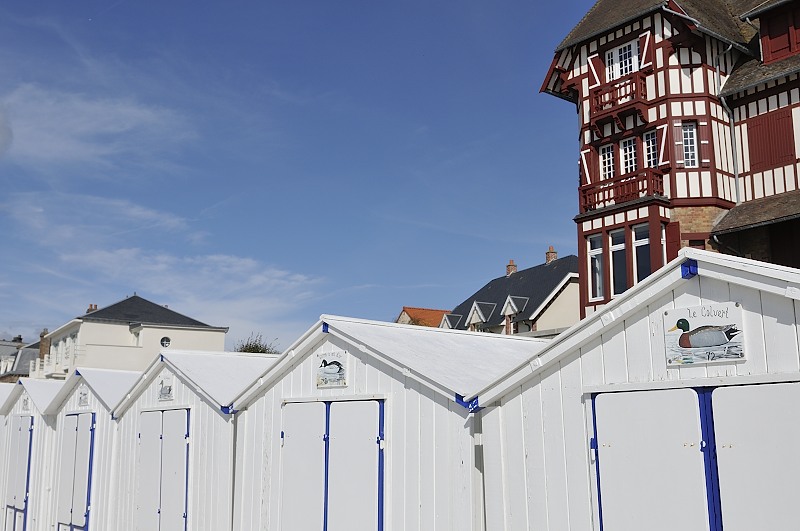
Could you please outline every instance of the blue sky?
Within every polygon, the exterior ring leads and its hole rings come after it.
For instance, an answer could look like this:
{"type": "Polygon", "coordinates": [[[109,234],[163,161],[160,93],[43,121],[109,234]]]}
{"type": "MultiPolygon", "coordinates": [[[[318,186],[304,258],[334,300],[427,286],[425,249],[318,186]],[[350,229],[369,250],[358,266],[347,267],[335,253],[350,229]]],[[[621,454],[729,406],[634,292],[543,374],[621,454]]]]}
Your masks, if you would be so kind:
{"type": "Polygon", "coordinates": [[[489,280],[503,274],[509,258],[525,269],[543,262],[547,246],[553,245],[562,257],[576,251],[577,117],[571,104],[538,92],[558,43],[591,5],[591,0],[540,3],[529,0],[367,1],[77,1],[6,2],[0,9],[0,228],[4,258],[0,271],[0,338],[21,334],[31,341],[42,327],[56,328],[94,303],[101,307],[135,293],[213,325],[230,327],[229,346],[255,332],[286,347],[324,313],[393,321],[403,305],[446,309],[456,306],[489,280]]]}

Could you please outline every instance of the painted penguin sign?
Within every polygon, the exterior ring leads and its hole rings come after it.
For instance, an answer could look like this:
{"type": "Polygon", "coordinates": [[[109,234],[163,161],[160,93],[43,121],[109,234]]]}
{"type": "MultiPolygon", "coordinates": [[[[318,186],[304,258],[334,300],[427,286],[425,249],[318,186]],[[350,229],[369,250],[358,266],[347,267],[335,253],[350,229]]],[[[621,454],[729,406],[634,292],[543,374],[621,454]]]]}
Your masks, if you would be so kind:
{"type": "Polygon", "coordinates": [[[664,311],[664,323],[667,365],[671,367],[694,364],[726,363],[745,360],[743,345],[743,323],[742,308],[739,303],[730,302],[669,310],[664,311]]]}
{"type": "Polygon", "coordinates": [[[346,377],[347,369],[346,365],[347,351],[334,351],[336,352],[317,353],[316,357],[317,369],[317,388],[338,388],[347,386],[347,379],[346,377]]]}

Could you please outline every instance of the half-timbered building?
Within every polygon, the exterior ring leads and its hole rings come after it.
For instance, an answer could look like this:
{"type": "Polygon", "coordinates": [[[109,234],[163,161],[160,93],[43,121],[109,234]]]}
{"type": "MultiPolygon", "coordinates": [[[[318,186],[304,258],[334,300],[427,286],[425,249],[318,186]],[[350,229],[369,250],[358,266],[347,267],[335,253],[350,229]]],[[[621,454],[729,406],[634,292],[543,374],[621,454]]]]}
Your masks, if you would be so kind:
{"type": "Polygon", "coordinates": [[[681,247],[704,248],[797,266],[790,251],[768,242],[787,234],[787,220],[797,216],[800,197],[782,195],[798,190],[797,156],[800,151],[800,135],[793,133],[800,123],[799,73],[800,69],[800,2],[781,0],[599,0],[558,46],[541,90],[576,104],[580,120],[578,243],[582,315],[588,315],[674,258],[681,247]],[[771,208],[746,203],[780,195],[780,207],[768,198],[771,208]],[[754,230],[767,231],[767,244],[742,232],[754,230]],[[777,220],[783,222],[770,229],[763,228],[777,220]]]}

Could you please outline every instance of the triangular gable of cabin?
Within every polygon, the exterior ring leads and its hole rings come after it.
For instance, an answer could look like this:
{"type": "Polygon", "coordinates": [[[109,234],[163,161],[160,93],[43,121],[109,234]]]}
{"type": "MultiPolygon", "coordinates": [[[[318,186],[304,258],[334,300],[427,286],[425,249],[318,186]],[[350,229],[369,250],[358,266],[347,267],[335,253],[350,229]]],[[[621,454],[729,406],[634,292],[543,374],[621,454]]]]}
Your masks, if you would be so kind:
{"type": "Polygon", "coordinates": [[[17,384],[15,383],[0,383],[0,411],[5,411],[5,405],[9,398],[13,392],[17,384]]]}
{"type": "Polygon", "coordinates": [[[690,383],[694,386],[709,385],[723,377],[731,381],[759,378],[800,380],[800,359],[797,316],[800,309],[800,270],[747,259],[687,248],[672,262],[614,300],[602,309],[564,332],[542,351],[480,391],[483,404],[488,404],[523,386],[534,378],[580,357],[581,384],[585,393],[614,387],[621,388],[645,384],[666,387],[690,383]],[[675,330],[681,317],[689,322],[689,335],[709,314],[724,313],[724,319],[736,325],[741,354],[733,348],[713,360],[681,359],[680,352],[687,356],[714,354],[710,348],[683,348],[678,345],[683,330],[675,330]]]}
{"type": "MultiPolygon", "coordinates": [[[[142,373],[137,371],[130,371],[93,368],[78,368],[66,380],[56,396],[46,410],[46,414],[55,414],[82,384],[86,386],[97,399],[105,410],[109,411],[120,402],[134,385],[142,373]]],[[[82,398],[78,402],[82,404],[82,398]]]]}
{"type": "MultiPolygon", "coordinates": [[[[275,364],[261,380],[243,395],[240,403],[244,408],[270,386],[303,363],[308,364],[312,380],[323,375],[325,366],[334,364],[328,358],[335,360],[352,389],[367,389],[367,383],[351,381],[364,365],[369,364],[397,371],[453,401],[470,408],[477,407],[476,395],[478,390],[544,348],[550,341],[532,338],[433,328],[323,315],[320,320],[278,358],[275,364]]],[[[315,387],[313,381],[308,389],[315,387]]]]}
{"type": "Polygon", "coordinates": [[[135,385],[114,408],[112,416],[119,418],[144,393],[149,390],[153,396],[153,404],[167,405],[175,399],[179,382],[225,414],[232,413],[234,401],[238,399],[246,389],[262,376],[275,361],[276,355],[258,354],[224,353],[197,351],[162,351],[154,360],[135,385]]]}

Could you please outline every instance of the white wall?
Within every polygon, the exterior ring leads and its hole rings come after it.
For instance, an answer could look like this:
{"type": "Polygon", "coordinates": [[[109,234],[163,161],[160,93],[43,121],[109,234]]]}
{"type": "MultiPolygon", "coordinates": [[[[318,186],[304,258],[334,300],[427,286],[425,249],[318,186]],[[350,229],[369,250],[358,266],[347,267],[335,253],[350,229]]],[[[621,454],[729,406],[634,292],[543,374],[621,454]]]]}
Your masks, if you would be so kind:
{"type": "MultiPolygon", "coordinates": [[[[676,386],[721,385],[733,378],[771,380],[800,377],[800,356],[798,352],[798,324],[796,316],[800,314],[800,301],[742,285],[754,285],[744,272],[742,282],[728,283],[722,273],[715,278],[700,276],[678,282],[672,291],[640,308],[638,312],[620,322],[610,322],[600,337],[593,338],[503,397],[499,402],[481,412],[483,424],[483,447],[486,463],[487,529],[521,529],[560,531],[598,529],[594,464],[590,461],[589,440],[593,433],[589,389],[605,386],[637,384],[644,388],[662,386],[674,381],[676,386]],[[665,354],[663,314],[666,309],[738,301],[743,305],[746,361],[728,364],[687,366],[667,369],[665,354]]],[[[709,269],[715,268],[710,264],[700,264],[709,269]]]]}
{"type": "Polygon", "coordinates": [[[284,399],[302,399],[379,396],[385,398],[385,530],[457,530],[474,529],[473,520],[481,520],[480,481],[476,476],[474,453],[472,442],[473,419],[464,408],[339,339],[329,337],[302,354],[280,379],[244,410],[237,414],[237,451],[234,529],[240,531],[280,529],[279,515],[281,486],[280,459],[281,406],[284,399]],[[317,352],[347,350],[351,354],[347,361],[349,386],[343,389],[316,389],[317,352]]]}
{"type": "Polygon", "coordinates": [[[173,399],[169,401],[158,401],[158,382],[160,373],[172,374],[166,366],[153,376],[151,382],[139,395],[131,406],[122,413],[118,421],[118,451],[112,497],[113,512],[109,514],[106,528],[121,531],[134,529],[135,519],[137,444],[139,417],[143,411],[175,409],[190,409],[188,504],[188,529],[195,531],[219,531],[229,529],[231,519],[230,504],[232,489],[233,448],[232,427],[227,415],[223,415],[217,406],[211,404],[196,393],[193,388],[173,375],[173,399]]]}

